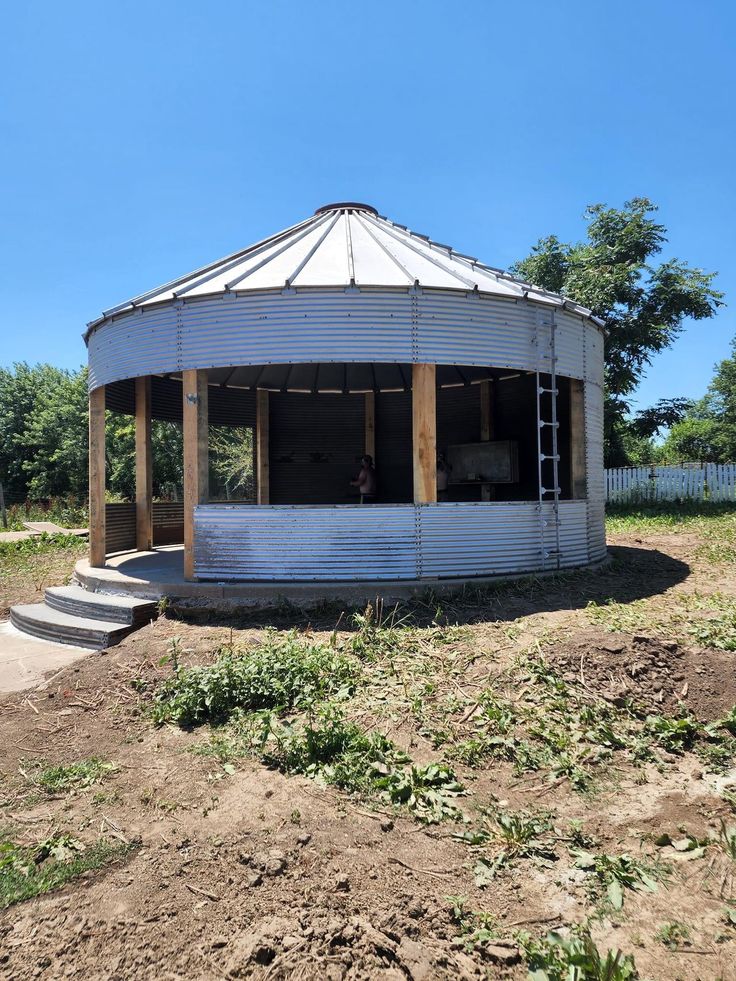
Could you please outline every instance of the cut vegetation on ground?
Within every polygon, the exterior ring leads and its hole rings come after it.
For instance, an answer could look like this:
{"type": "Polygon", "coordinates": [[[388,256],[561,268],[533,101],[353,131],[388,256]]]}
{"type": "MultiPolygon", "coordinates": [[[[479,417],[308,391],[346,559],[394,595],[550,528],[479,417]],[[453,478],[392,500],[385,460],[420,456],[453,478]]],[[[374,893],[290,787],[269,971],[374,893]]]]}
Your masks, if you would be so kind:
{"type": "Polygon", "coordinates": [[[175,609],[110,650],[78,662],[46,689],[3,700],[0,854],[2,976],[25,977],[483,978],[534,979],[733,979],[736,972],[736,510],[694,507],[681,512],[653,509],[610,516],[612,564],[602,571],[467,591],[451,599],[431,597],[403,609],[281,611],[230,622],[180,620],[175,609]]]}

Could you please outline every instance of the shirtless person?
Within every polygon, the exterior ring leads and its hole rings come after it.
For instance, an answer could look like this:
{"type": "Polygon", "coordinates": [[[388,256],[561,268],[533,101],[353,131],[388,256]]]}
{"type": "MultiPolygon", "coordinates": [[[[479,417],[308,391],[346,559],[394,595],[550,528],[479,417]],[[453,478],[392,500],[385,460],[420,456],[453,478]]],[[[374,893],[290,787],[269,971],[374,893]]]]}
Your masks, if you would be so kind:
{"type": "Polygon", "coordinates": [[[361,470],[356,479],[352,480],[349,485],[358,487],[361,495],[361,504],[370,503],[375,500],[377,484],[375,471],[371,455],[364,455],[361,459],[361,470]]]}

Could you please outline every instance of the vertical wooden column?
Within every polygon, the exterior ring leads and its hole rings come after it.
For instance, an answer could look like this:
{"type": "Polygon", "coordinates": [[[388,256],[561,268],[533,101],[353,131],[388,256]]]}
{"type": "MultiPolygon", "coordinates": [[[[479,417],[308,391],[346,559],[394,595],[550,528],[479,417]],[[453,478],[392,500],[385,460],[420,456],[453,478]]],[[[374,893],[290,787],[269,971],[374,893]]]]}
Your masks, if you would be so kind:
{"type": "Polygon", "coordinates": [[[412,415],[414,504],[437,502],[436,463],[436,368],[434,364],[412,364],[412,415]]]}
{"type": "Polygon", "coordinates": [[[491,382],[488,380],[480,383],[480,441],[488,441],[492,439],[493,435],[492,398],[492,393],[491,382]]]}
{"type": "Polygon", "coordinates": [[[106,547],[105,474],[105,386],[100,386],[92,391],[89,396],[89,532],[90,566],[101,567],[105,565],[106,547]]]}
{"type": "Polygon", "coordinates": [[[375,462],[375,392],[369,392],[364,395],[365,401],[365,412],[364,410],[365,426],[364,453],[371,456],[375,462]]]}
{"type": "Polygon", "coordinates": [[[258,390],[256,396],[256,454],[257,476],[257,504],[262,505],[268,505],[270,500],[269,473],[269,391],[258,390]]]}
{"type": "Polygon", "coordinates": [[[585,499],[587,495],[586,466],[585,415],[585,402],[584,381],[570,378],[570,479],[571,495],[573,499],[585,499]]]}
{"type": "MultiPolygon", "coordinates": [[[[492,401],[493,393],[490,379],[480,383],[480,437],[481,441],[490,441],[493,436],[493,420],[492,401]]],[[[481,487],[481,501],[489,501],[492,499],[492,488],[490,484],[483,484],[481,487]]]]}
{"type": "Polygon", "coordinates": [[[184,503],[184,579],[194,580],[194,509],[196,505],[207,502],[209,489],[208,430],[208,395],[206,370],[185,370],[182,374],[183,409],[184,503]]]}
{"type": "Polygon", "coordinates": [[[135,378],[135,462],[136,484],[136,548],[140,551],[152,550],[153,542],[152,472],[151,415],[151,376],[135,378]]]}

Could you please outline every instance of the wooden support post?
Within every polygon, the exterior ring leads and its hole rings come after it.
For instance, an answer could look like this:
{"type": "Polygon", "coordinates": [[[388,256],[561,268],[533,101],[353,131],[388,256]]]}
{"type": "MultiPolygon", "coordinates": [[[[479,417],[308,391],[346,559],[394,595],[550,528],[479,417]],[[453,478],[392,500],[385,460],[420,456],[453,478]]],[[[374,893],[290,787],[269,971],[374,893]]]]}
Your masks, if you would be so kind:
{"type": "Polygon", "coordinates": [[[269,392],[264,390],[258,390],[256,396],[256,453],[257,475],[257,503],[261,505],[268,505],[270,500],[269,472],[269,392]]]}
{"type": "Polygon", "coordinates": [[[480,441],[490,441],[493,437],[492,391],[490,380],[480,382],[480,441]]]}
{"type": "Polygon", "coordinates": [[[437,502],[436,461],[436,366],[432,364],[412,364],[412,411],[414,504],[437,502]]]}
{"type": "Polygon", "coordinates": [[[585,398],[584,381],[570,378],[570,479],[571,495],[573,499],[585,499],[587,495],[586,466],[585,413],[585,398]]]}
{"type": "Polygon", "coordinates": [[[135,378],[135,433],[136,509],[136,547],[138,551],[150,551],[153,546],[152,468],[151,421],[151,376],[144,376],[135,378]]]}
{"type": "Polygon", "coordinates": [[[183,433],[184,477],[183,481],[184,501],[184,579],[194,580],[194,509],[198,504],[207,503],[209,488],[208,431],[208,403],[207,370],[183,370],[183,433]]]}
{"type": "Polygon", "coordinates": [[[105,566],[106,548],[105,462],[105,386],[100,386],[92,391],[89,396],[89,534],[90,564],[93,568],[105,566]]]}
{"type": "Polygon", "coordinates": [[[364,410],[365,426],[364,453],[371,456],[375,463],[375,392],[369,392],[364,395],[365,401],[365,412],[364,410]]]}
{"type": "MultiPolygon", "coordinates": [[[[480,383],[480,437],[481,441],[490,441],[493,437],[493,421],[492,402],[493,392],[490,379],[480,383]]],[[[481,487],[481,501],[490,501],[492,498],[492,493],[493,489],[490,484],[483,484],[481,487]]]]}

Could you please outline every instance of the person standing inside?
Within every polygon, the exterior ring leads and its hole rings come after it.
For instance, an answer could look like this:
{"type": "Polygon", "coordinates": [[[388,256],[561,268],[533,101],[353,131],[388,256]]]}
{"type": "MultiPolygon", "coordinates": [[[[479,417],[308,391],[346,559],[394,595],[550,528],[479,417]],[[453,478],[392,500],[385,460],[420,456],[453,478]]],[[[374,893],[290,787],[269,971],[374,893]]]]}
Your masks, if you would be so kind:
{"type": "Polygon", "coordinates": [[[357,477],[350,482],[351,486],[358,487],[361,497],[361,504],[371,503],[375,502],[377,486],[376,474],[372,457],[366,453],[361,459],[361,469],[357,477]]]}

